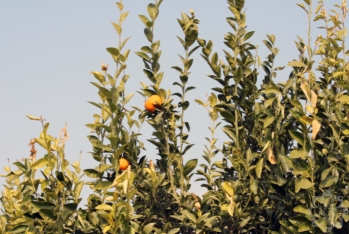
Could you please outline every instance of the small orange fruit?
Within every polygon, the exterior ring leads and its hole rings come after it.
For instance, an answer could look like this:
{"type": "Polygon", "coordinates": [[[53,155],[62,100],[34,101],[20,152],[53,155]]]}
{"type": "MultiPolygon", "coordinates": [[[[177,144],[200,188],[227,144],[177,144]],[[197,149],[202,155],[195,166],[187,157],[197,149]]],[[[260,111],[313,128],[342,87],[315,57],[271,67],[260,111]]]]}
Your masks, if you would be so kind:
{"type": "Polygon", "coordinates": [[[156,95],[153,95],[149,97],[144,104],[146,110],[150,112],[154,112],[155,111],[155,107],[157,107],[161,105],[162,104],[162,100],[161,100],[160,96],[156,95]]]}
{"type": "Polygon", "coordinates": [[[128,168],[129,164],[128,160],[124,158],[120,158],[119,161],[119,166],[120,170],[124,170],[128,168]]]}

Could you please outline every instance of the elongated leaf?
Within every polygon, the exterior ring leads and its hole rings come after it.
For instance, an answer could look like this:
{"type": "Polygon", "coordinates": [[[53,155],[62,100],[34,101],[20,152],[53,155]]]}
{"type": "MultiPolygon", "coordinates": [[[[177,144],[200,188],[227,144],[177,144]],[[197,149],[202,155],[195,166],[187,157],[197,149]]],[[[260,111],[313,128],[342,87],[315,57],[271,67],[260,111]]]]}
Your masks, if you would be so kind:
{"type": "Polygon", "coordinates": [[[338,100],[340,102],[347,103],[348,105],[349,101],[349,96],[347,95],[343,95],[339,97],[338,100]]]}
{"type": "Polygon", "coordinates": [[[250,215],[249,217],[248,217],[240,222],[240,223],[239,227],[242,228],[243,227],[250,221],[251,217],[250,215]]]}
{"type": "Polygon", "coordinates": [[[114,209],[109,205],[105,204],[102,204],[97,206],[96,205],[95,209],[100,210],[110,210],[110,211],[114,209]]]}
{"type": "Polygon", "coordinates": [[[143,15],[139,15],[139,17],[146,27],[149,28],[149,24],[150,20],[145,16],[143,15]]]}
{"type": "Polygon", "coordinates": [[[234,197],[234,190],[228,182],[222,182],[222,187],[225,192],[229,194],[229,196],[234,197]]]}
{"type": "Polygon", "coordinates": [[[158,14],[158,9],[156,5],[152,3],[150,3],[147,8],[148,9],[148,13],[150,17],[152,20],[156,19],[156,18],[158,14]]]}
{"type": "Polygon", "coordinates": [[[305,67],[306,66],[303,62],[299,61],[292,61],[288,63],[287,66],[298,67],[305,67]]]}
{"type": "Polygon", "coordinates": [[[32,164],[31,168],[34,169],[38,169],[43,167],[47,165],[48,161],[46,158],[42,158],[36,161],[36,162],[32,164]]]}
{"type": "Polygon", "coordinates": [[[9,233],[25,233],[25,232],[28,227],[27,225],[19,225],[17,226],[12,229],[11,230],[9,233]]]}
{"type": "Polygon", "coordinates": [[[190,174],[195,168],[197,166],[198,160],[199,159],[191,159],[193,160],[189,160],[185,165],[183,171],[183,175],[186,176],[190,174]]]}
{"type": "Polygon", "coordinates": [[[266,128],[267,127],[274,122],[275,118],[275,116],[267,116],[269,117],[265,118],[263,127],[266,128]]]}
{"type": "Polygon", "coordinates": [[[188,210],[184,210],[183,213],[185,216],[195,224],[196,224],[197,220],[195,216],[196,215],[194,215],[190,212],[188,210]]]}
{"type": "Polygon", "coordinates": [[[255,169],[257,177],[260,178],[261,178],[262,171],[264,166],[264,158],[260,158],[256,165],[255,169]]]}
{"type": "Polygon", "coordinates": [[[97,178],[99,173],[99,172],[93,169],[85,169],[84,171],[85,175],[86,175],[91,178],[97,178]]]}
{"type": "Polygon", "coordinates": [[[304,136],[299,132],[295,130],[289,130],[289,133],[294,140],[295,140],[300,144],[304,146],[305,142],[304,141],[304,136]]]}
{"type": "Polygon", "coordinates": [[[112,24],[116,30],[119,35],[122,33],[122,29],[119,24],[117,24],[113,22],[112,23],[112,24]]]}
{"type": "Polygon", "coordinates": [[[106,49],[110,54],[114,56],[118,56],[119,54],[119,50],[117,48],[110,47],[106,48],[106,49]]]}
{"type": "Polygon", "coordinates": [[[154,228],[155,223],[150,223],[146,225],[145,226],[143,229],[144,233],[147,234],[151,233],[153,230],[153,226],[154,228]]]}
{"type": "Polygon", "coordinates": [[[112,182],[108,181],[103,181],[99,182],[96,186],[95,184],[95,189],[100,190],[105,190],[109,188],[110,188],[110,187],[112,184],[112,182]]]}
{"type": "Polygon", "coordinates": [[[78,202],[81,192],[81,191],[83,187],[84,183],[83,181],[79,181],[75,186],[74,188],[75,198],[75,202],[78,202]]]}
{"type": "Polygon", "coordinates": [[[145,28],[144,31],[144,33],[148,41],[151,42],[153,41],[153,34],[151,30],[147,28],[145,28]]]}

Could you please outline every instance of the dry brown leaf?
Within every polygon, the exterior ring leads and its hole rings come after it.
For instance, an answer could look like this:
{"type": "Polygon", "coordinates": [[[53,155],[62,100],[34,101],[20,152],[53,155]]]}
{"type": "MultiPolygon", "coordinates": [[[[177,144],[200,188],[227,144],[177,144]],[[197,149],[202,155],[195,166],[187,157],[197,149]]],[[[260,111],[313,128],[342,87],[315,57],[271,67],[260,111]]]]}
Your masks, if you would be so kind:
{"type": "Polygon", "coordinates": [[[274,156],[272,149],[269,148],[267,153],[268,155],[268,159],[271,164],[276,164],[277,163],[274,156]]]}
{"type": "Polygon", "coordinates": [[[320,130],[321,126],[321,123],[316,119],[314,119],[312,123],[312,139],[315,139],[317,135],[320,130]]]}
{"type": "Polygon", "coordinates": [[[195,204],[194,205],[197,210],[200,210],[201,208],[201,204],[199,202],[195,202],[195,204]]]}
{"type": "Polygon", "coordinates": [[[317,107],[316,106],[317,101],[317,97],[316,93],[312,90],[311,91],[311,103],[313,108],[317,107]]]}
{"type": "Polygon", "coordinates": [[[302,90],[306,97],[308,102],[312,101],[311,100],[309,96],[308,89],[309,91],[309,88],[307,84],[306,83],[302,83],[304,84],[300,85],[301,90],[302,90]]]}

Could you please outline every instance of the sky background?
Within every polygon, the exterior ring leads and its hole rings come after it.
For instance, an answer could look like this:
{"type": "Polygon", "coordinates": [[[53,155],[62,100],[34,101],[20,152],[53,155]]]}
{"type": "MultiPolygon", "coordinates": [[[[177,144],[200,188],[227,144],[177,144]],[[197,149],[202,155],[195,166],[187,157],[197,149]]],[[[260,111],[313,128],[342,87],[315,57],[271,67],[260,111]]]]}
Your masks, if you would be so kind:
{"type": "MultiPolygon", "coordinates": [[[[93,114],[99,110],[86,101],[99,101],[97,90],[90,82],[95,80],[90,71],[100,71],[102,62],[109,64],[109,73],[114,74],[115,65],[105,47],[118,47],[118,35],[110,22],[118,22],[119,12],[114,1],[108,0],[101,1],[89,0],[59,1],[27,0],[0,0],[0,156],[0,174],[4,173],[3,166],[8,165],[7,158],[11,163],[29,156],[29,142],[31,138],[38,137],[41,130],[41,123],[27,119],[25,115],[42,116],[50,123],[49,134],[58,137],[60,129],[67,123],[70,140],[66,142],[66,156],[69,161],[78,160],[81,152],[82,169],[93,168],[99,164],[88,153],[92,148],[87,138],[89,131],[85,124],[93,122],[93,114]]],[[[165,0],[160,7],[160,12],[155,28],[155,40],[161,39],[162,56],[160,61],[161,70],[166,72],[161,86],[167,90],[179,91],[178,87],[171,84],[179,80],[178,73],[170,66],[182,66],[177,54],[184,54],[183,49],[175,35],[184,37],[177,21],[181,11],[188,13],[193,8],[199,21],[199,37],[207,40],[212,39],[214,46],[212,50],[218,52],[220,58],[224,58],[222,51],[225,47],[223,41],[224,34],[232,30],[224,18],[232,15],[225,0],[165,0]]],[[[265,1],[249,0],[245,3],[248,31],[255,31],[254,36],[250,39],[251,43],[259,45],[259,55],[263,59],[269,54],[262,41],[266,34],[274,34],[276,38],[276,45],[280,50],[275,62],[277,66],[284,66],[293,59],[298,59],[298,54],[294,42],[298,35],[307,41],[307,14],[295,4],[301,0],[271,0],[265,1]]],[[[212,72],[198,51],[192,56],[194,60],[188,85],[197,86],[195,90],[189,92],[188,99],[191,103],[186,115],[186,121],[190,121],[191,131],[188,140],[196,145],[185,155],[185,161],[195,158],[201,158],[205,136],[210,136],[208,128],[210,121],[206,110],[193,101],[196,99],[206,100],[213,87],[220,85],[206,76],[212,72]]],[[[123,38],[132,36],[125,48],[131,49],[126,72],[131,76],[126,87],[126,93],[133,93],[141,88],[140,82],[150,83],[143,73],[143,62],[134,52],[139,51],[142,46],[149,44],[143,33],[144,27],[137,14],[147,15],[147,4],[151,1],[139,0],[124,0],[125,11],[131,11],[123,26],[123,38]]],[[[143,108],[144,99],[137,92],[128,106],[137,106],[143,108]]],[[[155,148],[146,143],[147,151],[141,153],[151,159],[157,158],[155,148]]],[[[292,68],[287,68],[278,74],[277,81],[285,81],[292,68]]],[[[149,126],[143,126],[142,131],[144,140],[150,138],[152,130],[149,126]]],[[[195,193],[203,193],[204,189],[197,183],[192,182],[195,193]]],[[[312,39],[322,32],[315,27],[318,23],[313,25],[312,39]]],[[[219,131],[219,147],[227,137],[219,131]]],[[[326,1],[330,8],[333,3],[341,4],[341,0],[326,1]]],[[[40,149],[37,157],[41,158],[44,152],[40,149]]],[[[223,156],[217,155],[217,161],[221,160],[223,156]]],[[[4,184],[4,179],[0,178],[0,184],[4,184]]]]}

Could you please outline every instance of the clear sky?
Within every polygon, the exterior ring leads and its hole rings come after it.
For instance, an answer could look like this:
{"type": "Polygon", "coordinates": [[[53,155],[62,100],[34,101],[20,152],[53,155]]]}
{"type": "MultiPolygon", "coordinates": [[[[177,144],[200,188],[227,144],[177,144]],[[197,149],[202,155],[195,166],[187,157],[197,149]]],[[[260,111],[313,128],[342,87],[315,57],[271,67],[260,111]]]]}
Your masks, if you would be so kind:
{"type": "MultiPolygon", "coordinates": [[[[82,169],[93,168],[98,165],[88,153],[92,148],[86,137],[90,130],[84,125],[93,121],[92,115],[99,110],[86,101],[99,101],[96,88],[88,82],[95,80],[90,71],[99,70],[102,62],[109,64],[111,73],[115,67],[105,47],[117,47],[117,34],[110,22],[117,22],[118,12],[115,1],[107,0],[102,1],[88,0],[61,1],[25,0],[0,0],[0,153],[0,174],[4,172],[2,167],[7,165],[7,158],[12,162],[29,156],[29,142],[31,138],[38,137],[41,130],[40,123],[26,118],[27,114],[38,116],[42,115],[50,124],[49,135],[58,136],[60,128],[67,122],[70,139],[66,144],[66,155],[69,161],[78,160],[81,151],[82,169]]],[[[183,54],[183,49],[175,35],[183,36],[177,21],[182,10],[188,14],[190,9],[194,9],[196,16],[200,19],[199,32],[200,38],[213,40],[214,46],[213,51],[217,51],[222,59],[223,35],[231,29],[224,18],[231,15],[225,0],[164,0],[160,8],[160,13],[155,29],[155,39],[161,39],[162,56],[160,61],[161,70],[165,71],[162,87],[166,89],[179,90],[171,84],[179,79],[178,74],[170,66],[182,66],[177,54],[183,54]]],[[[275,66],[285,66],[287,62],[299,57],[294,43],[297,34],[306,40],[307,26],[307,15],[295,4],[302,1],[288,0],[246,0],[246,7],[248,31],[256,31],[250,42],[260,45],[259,54],[263,60],[268,54],[261,40],[266,38],[265,34],[274,34],[276,38],[276,45],[280,50],[275,66]]],[[[211,136],[207,128],[210,122],[205,110],[193,101],[198,98],[205,100],[212,87],[216,87],[216,83],[205,75],[212,73],[202,58],[199,49],[193,57],[194,61],[189,84],[198,87],[189,93],[188,98],[191,104],[186,116],[191,125],[189,141],[196,144],[186,155],[185,161],[201,157],[205,136],[211,136]]],[[[137,14],[147,14],[146,7],[149,1],[143,0],[124,0],[125,10],[131,12],[124,23],[123,37],[132,36],[125,48],[131,49],[126,73],[131,76],[126,87],[126,93],[133,93],[141,88],[140,81],[150,84],[142,71],[144,62],[133,52],[139,51],[141,47],[148,44],[143,33],[143,24],[137,14]]],[[[143,98],[137,92],[129,106],[137,106],[143,108],[143,98]]],[[[147,143],[145,154],[150,158],[156,158],[156,150],[147,143]]],[[[151,127],[142,127],[143,139],[151,137],[151,127]]],[[[287,79],[290,67],[276,78],[280,81],[287,79]]],[[[317,30],[314,24],[312,38],[323,32],[317,30]]],[[[220,142],[228,138],[224,134],[219,133],[220,142]]],[[[326,4],[341,4],[341,0],[331,1],[326,4]]],[[[44,155],[42,150],[38,154],[38,159],[44,155]]],[[[197,184],[195,188],[204,191],[197,184]]],[[[222,160],[220,154],[216,160],[222,160]]],[[[5,181],[0,177],[1,184],[5,181]]]]}

